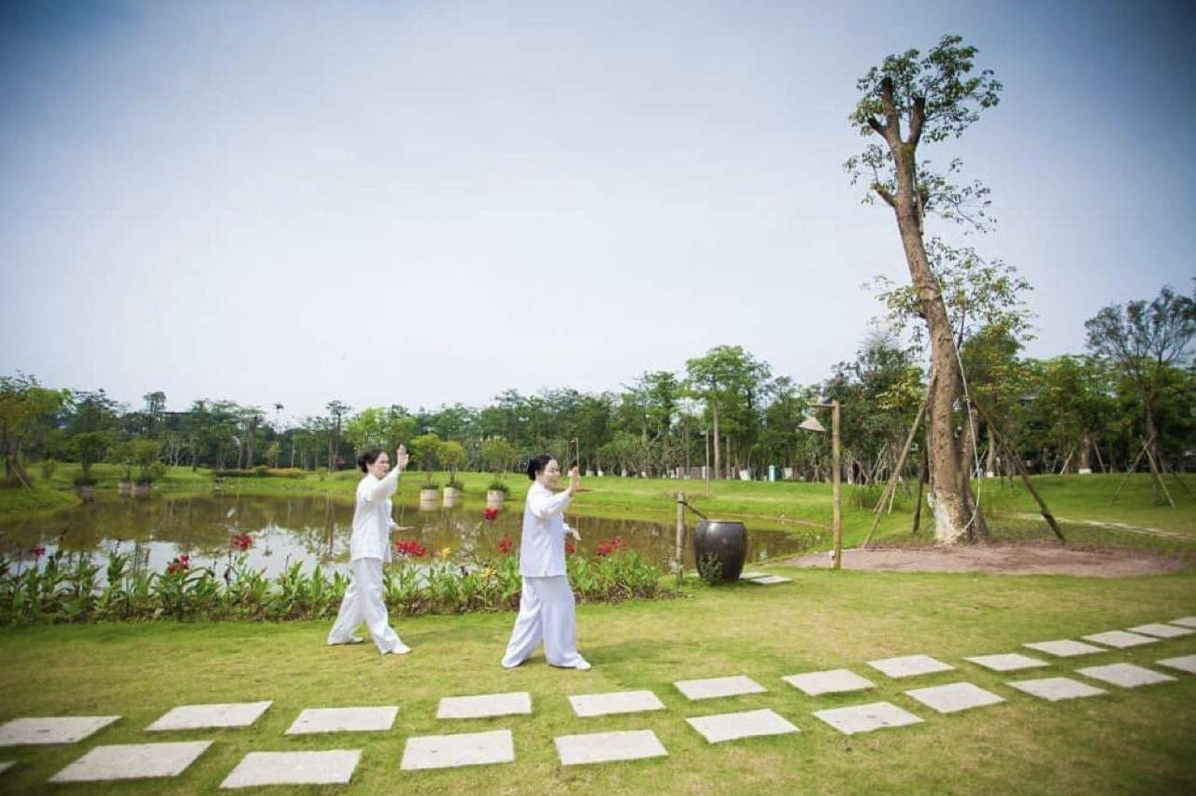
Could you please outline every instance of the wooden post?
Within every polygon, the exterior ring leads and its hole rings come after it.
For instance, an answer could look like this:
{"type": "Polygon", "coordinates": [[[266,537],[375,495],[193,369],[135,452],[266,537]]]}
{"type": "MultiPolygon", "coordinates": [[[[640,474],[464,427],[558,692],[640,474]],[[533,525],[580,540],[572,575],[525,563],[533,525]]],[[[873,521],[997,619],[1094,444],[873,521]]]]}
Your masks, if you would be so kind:
{"type": "Polygon", "coordinates": [[[684,538],[685,532],[684,514],[686,497],[684,492],[677,492],[677,499],[676,544],[676,551],[675,555],[677,575],[677,582],[679,586],[683,583],[684,538]]]}
{"type": "Polygon", "coordinates": [[[840,466],[840,435],[839,431],[840,419],[840,404],[839,400],[832,400],[832,457],[834,470],[833,475],[833,524],[834,554],[833,569],[837,570],[841,568],[841,492],[840,483],[841,479],[840,466]]]}

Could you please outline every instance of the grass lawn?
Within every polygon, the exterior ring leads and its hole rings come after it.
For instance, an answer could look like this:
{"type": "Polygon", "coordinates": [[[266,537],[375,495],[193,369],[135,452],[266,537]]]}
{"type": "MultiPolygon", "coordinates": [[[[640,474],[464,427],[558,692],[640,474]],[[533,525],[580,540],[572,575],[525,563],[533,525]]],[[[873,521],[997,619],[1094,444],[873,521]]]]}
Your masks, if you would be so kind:
{"type": "Polygon", "coordinates": [[[1196,654],[1196,636],[1071,660],[1050,658],[1052,667],[1020,675],[998,675],[961,660],[966,656],[1015,651],[1025,642],[1065,638],[1196,614],[1196,573],[1102,581],[1069,577],[777,570],[795,582],[773,587],[688,585],[685,599],[579,607],[579,646],[595,667],[589,674],[549,668],[540,654],[514,672],[497,666],[514,616],[508,613],[401,620],[396,629],[414,649],[411,656],[380,658],[370,646],[326,648],[327,623],[44,626],[0,629],[0,719],[54,715],[121,715],[122,720],[77,745],[0,749],[0,759],[19,763],[0,777],[0,793],[210,794],[247,751],[363,749],[350,786],[271,789],[268,793],[421,794],[752,794],[1187,794],[1196,789],[1196,676],[1176,672],[1178,682],[1127,690],[1108,685],[1104,697],[1048,703],[1005,686],[1006,680],[1069,674],[1081,666],[1124,661],[1149,665],[1161,658],[1196,654]],[[205,739],[216,741],[179,779],[48,787],[48,777],[99,744],[205,739]],[[401,772],[398,764],[408,736],[512,729],[517,760],[511,764],[438,771],[401,772]],[[561,768],[552,739],[560,734],[651,728],[670,752],[665,759],[561,768]],[[252,728],[148,735],[142,730],[170,708],[181,704],[274,699],[272,708],[252,728]],[[290,738],[282,734],[304,707],[400,705],[396,726],[388,732],[290,738]],[[796,723],[801,734],[708,745],[683,718],[768,707],[796,723]],[[924,724],[848,737],[812,717],[812,710],[889,700],[925,719],[924,724]],[[434,717],[440,696],[529,690],[533,715],[441,722],[434,717]],[[902,694],[903,690],[963,679],[1005,697],[1006,703],[943,717],[902,694]],[[662,712],[585,719],[573,716],[566,695],[649,688],[667,705],[662,712]],[[868,694],[808,697],[779,680],[785,674],[844,667],[870,678],[878,687],[868,694]],[[769,690],[765,694],[689,703],[671,683],[675,680],[746,673],[769,690]],[[863,665],[869,659],[923,652],[958,667],[956,671],[895,682],[863,665]]]}

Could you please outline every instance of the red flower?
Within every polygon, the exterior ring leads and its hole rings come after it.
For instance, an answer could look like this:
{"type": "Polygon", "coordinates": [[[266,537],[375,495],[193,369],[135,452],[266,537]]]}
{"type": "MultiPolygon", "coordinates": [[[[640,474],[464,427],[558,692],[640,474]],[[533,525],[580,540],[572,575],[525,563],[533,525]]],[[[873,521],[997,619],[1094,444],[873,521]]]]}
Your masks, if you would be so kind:
{"type": "Polygon", "coordinates": [[[510,555],[513,548],[513,542],[508,536],[504,535],[498,544],[497,549],[500,555],[505,556],[510,555]]]}
{"type": "Polygon", "coordinates": [[[627,542],[621,537],[616,536],[608,540],[604,540],[599,542],[596,548],[596,556],[601,557],[607,556],[619,551],[627,549],[627,542]]]}
{"type": "Polygon", "coordinates": [[[253,543],[251,537],[247,534],[240,534],[238,535],[234,535],[231,540],[231,546],[236,549],[243,552],[249,550],[252,546],[253,543]]]}
{"type": "Polygon", "coordinates": [[[565,543],[565,548],[566,554],[574,554],[576,551],[576,546],[572,539],[567,539],[565,543]]]}
{"type": "Polygon", "coordinates": [[[401,556],[408,557],[421,557],[427,555],[427,549],[417,541],[413,540],[397,540],[394,544],[395,552],[401,556]]]}
{"type": "Polygon", "coordinates": [[[185,554],[177,557],[170,562],[166,569],[167,574],[176,574],[182,572],[186,572],[189,568],[190,556],[185,554]]]}
{"type": "Polygon", "coordinates": [[[42,545],[37,545],[30,548],[29,552],[37,558],[39,558],[46,553],[46,548],[42,545]]]}
{"type": "Polygon", "coordinates": [[[499,509],[495,507],[488,507],[484,509],[483,514],[484,519],[488,521],[492,521],[496,519],[499,514],[499,509]]]}

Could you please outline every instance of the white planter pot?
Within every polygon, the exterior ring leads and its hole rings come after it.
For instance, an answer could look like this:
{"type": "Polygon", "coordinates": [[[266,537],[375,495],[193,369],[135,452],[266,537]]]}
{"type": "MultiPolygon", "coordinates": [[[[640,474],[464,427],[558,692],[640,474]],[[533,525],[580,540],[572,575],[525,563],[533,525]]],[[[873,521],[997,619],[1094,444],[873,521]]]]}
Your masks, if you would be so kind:
{"type": "Polygon", "coordinates": [[[488,490],[486,494],[486,503],[488,508],[502,508],[505,498],[505,493],[500,490],[488,490]]]}

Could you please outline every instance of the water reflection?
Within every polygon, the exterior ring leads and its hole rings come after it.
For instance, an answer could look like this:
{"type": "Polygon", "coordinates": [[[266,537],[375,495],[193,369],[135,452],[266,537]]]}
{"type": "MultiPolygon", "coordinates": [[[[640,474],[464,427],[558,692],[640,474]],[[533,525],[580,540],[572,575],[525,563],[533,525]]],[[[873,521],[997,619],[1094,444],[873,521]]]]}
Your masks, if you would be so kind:
{"type": "MultiPolygon", "coordinates": [[[[173,557],[186,552],[197,565],[215,565],[218,574],[230,559],[230,539],[237,534],[248,534],[254,543],[247,554],[249,565],[275,575],[293,563],[301,561],[305,570],[317,563],[326,568],[348,572],[348,546],[353,509],[351,504],[321,496],[296,497],[217,495],[143,501],[118,498],[101,500],[33,521],[0,524],[0,551],[11,557],[40,543],[51,553],[56,549],[101,557],[114,550],[133,555],[140,565],[161,571],[173,557]]],[[[429,512],[402,505],[396,508],[396,523],[406,527],[394,537],[417,540],[432,552],[448,550],[454,557],[491,556],[505,535],[518,545],[523,507],[509,504],[493,521],[484,519],[481,507],[438,508],[429,512]]],[[[673,555],[675,527],[633,519],[596,519],[570,515],[567,521],[583,535],[579,551],[590,555],[600,540],[621,535],[641,555],[666,567],[673,555]]],[[[749,558],[754,561],[801,552],[813,543],[813,537],[749,530],[749,558]]],[[[688,527],[686,566],[693,567],[688,527]]]]}

